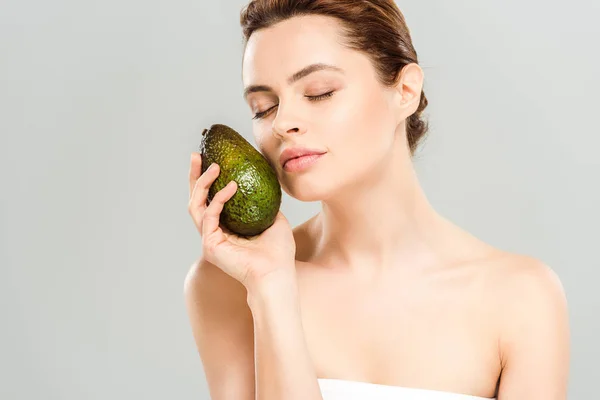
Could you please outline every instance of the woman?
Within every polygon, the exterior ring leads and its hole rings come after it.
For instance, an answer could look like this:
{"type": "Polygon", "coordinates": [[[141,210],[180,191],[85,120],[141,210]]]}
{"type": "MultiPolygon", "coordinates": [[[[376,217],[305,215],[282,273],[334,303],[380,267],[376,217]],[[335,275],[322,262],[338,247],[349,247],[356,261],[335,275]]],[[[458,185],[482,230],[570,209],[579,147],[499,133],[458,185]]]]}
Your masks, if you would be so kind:
{"type": "Polygon", "coordinates": [[[245,98],[253,114],[253,133],[261,153],[271,162],[286,193],[302,201],[321,201],[321,212],[293,230],[280,212],[273,226],[254,239],[242,239],[218,227],[222,206],[236,191],[235,181],[221,191],[207,207],[207,190],[220,172],[218,164],[202,175],[200,154],[191,154],[189,212],[203,239],[203,256],[192,267],[185,280],[185,300],[212,400],[308,400],[469,399],[496,398],[502,400],[566,399],[569,356],[567,306],[561,283],[551,268],[533,257],[508,253],[484,243],[437,213],[425,197],[412,164],[412,155],[428,129],[420,114],[428,104],[423,89],[423,73],[402,15],[392,0],[255,0],[242,10],[241,21],[246,41],[242,66],[245,98]],[[311,154],[285,163],[291,156],[307,153],[311,154]]]}

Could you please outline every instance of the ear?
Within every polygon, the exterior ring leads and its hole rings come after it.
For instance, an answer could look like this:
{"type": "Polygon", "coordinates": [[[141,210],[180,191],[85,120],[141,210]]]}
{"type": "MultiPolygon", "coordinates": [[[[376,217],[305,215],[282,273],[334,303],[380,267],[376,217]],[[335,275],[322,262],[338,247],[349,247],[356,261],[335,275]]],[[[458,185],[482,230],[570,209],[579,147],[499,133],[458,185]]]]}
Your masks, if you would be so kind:
{"type": "Polygon", "coordinates": [[[399,121],[404,120],[417,111],[420,101],[420,96],[423,88],[424,72],[417,63],[410,63],[403,67],[400,73],[395,86],[395,100],[396,114],[399,121]]]}

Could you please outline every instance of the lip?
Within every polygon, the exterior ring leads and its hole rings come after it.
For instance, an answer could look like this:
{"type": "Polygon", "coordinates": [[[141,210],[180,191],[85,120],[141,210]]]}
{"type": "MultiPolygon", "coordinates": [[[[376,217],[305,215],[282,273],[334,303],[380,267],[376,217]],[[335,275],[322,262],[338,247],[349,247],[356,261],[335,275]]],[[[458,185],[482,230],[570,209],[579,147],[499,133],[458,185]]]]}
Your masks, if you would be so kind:
{"type": "Polygon", "coordinates": [[[320,154],[312,154],[306,155],[299,157],[293,158],[289,160],[284,165],[283,169],[287,172],[291,173],[303,171],[311,166],[316,163],[319,159],[323,157],[325,153],[320,154]]]}
{"type": "Polygon", "coordinates": [[[280,156],[280,165],[284,168],[287,161],[296,158],[312,155],[321,155],[327,153],[321,150],[313,149],[298,147],[291,147],[293,148],[288,148],[283,151],[280,156]]]}

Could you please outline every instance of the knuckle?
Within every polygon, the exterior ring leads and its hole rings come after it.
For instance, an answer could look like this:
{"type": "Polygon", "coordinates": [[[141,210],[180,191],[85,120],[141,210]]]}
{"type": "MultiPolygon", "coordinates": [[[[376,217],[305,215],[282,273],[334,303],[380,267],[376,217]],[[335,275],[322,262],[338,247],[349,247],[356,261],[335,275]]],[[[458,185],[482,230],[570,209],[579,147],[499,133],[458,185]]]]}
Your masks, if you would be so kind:
{"type": "Polygon", "coordinates": [[[223,187],[218,193],[219,199],[222,199],[227,197],[228,195],[226,189],[226,187],[223,187]]]}
{"type": "Polygon", "coordinates": [[[219,201],[222,201],[223,197],[223,192],[222,190],[220,191],[219,192],[215,194],[214,198],[219,201]]]}
{"type": "Polygon", "coordinates": [[[200,208],[196,202],[189,202],[188,207],[188,213],[192,215],[196,214],[199,210],[200,208]]]}
{"type": "Polygon", "coordinates": [[[211,218],[212,210],[212,209],[209,205],[200,215],[200,220],[202,220],[203,221],[211,218]]]}
{"type": "Polygon", "coordinates": [[[217,215],[211,210],[207,209],[201,216],[201,220],[211,220],[217,217],[217,215]]]}

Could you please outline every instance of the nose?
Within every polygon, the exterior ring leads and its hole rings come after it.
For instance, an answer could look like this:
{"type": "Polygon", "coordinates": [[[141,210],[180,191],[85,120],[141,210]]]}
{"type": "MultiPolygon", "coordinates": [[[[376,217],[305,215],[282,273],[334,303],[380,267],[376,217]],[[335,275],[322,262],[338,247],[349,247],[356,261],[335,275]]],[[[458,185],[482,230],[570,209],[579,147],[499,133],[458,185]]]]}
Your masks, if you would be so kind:
{"type": "Polygon", "coordinates": [[[273,135],[279,139],[282,140],[285,136],[290,135],[304,134],[306,130],[305,124],[296,116],[291,114],[289,110],[282,109],[281,104],[278,107],[276,116],[272,123],[272,127],[273,135]]]}

